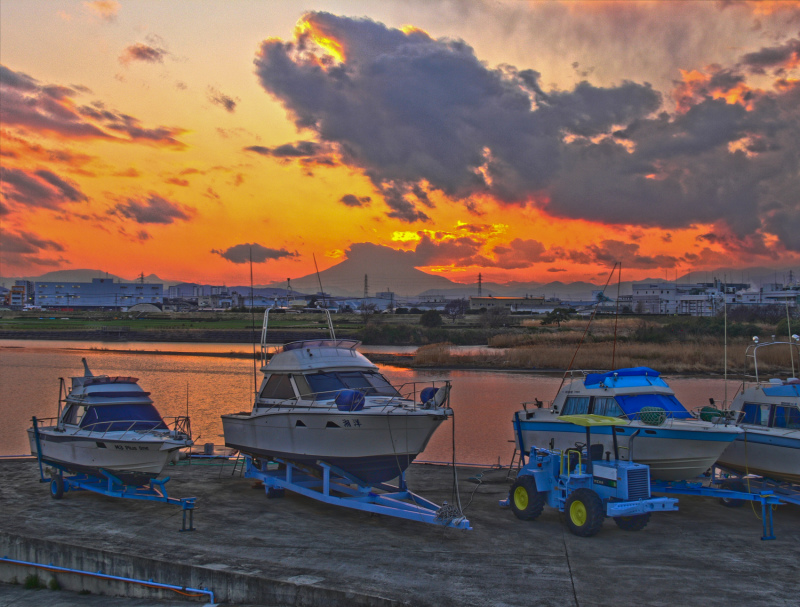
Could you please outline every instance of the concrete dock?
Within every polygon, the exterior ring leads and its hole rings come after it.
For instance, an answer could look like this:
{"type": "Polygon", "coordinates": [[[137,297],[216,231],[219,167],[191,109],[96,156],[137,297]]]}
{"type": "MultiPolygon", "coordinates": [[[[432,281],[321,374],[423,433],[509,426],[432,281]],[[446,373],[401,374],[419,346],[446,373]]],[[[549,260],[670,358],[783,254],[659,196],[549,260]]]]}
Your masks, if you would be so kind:
{"type": "MultiPolygon", "coordinates": [[[[194,532],[181,533],[181,508],[158,503],[114,499],[86,492],[69,492],[60,500],[50,499],[48,485],[39,483],[36,461],[0,463],[0,555],[7,558],[213,591],[216,601],[230,605],[309,606],[480,606],[701,605],[796,605],[800,567],[800,507],[780,506],[774,512],[776,541],[761,541],[760,506],[730,509],[709,498],[680,497],[680,512],[654,514],[647,528],[639,532],[623,532],[609,519],[596,537],[582,539],[568,533],[558,512],[548,508],[536,522],[521,522],[497,503],[509,493],[506,472],[458,468],[461,499],[473,529],[461,531],[333,507],[287,492],[283,499],[269,499],[253,480],[230,475],[233,468],[193,463],[167,467],[170,496],[198,498],[194,532]],[[482,472],[481,484],[468,480],[482,472]]],[[[208,604],[208,597],[191,597],[120,582],[112,584],[84,576],[55,573],[61,589],[160,600],[170,605],[182,599],[208,604]]],[[[413,464],[406,477],[412,490],[438,503],[452,502],[453,468],[413,464]]],[[[22,582],[34,570],[0,561],[0,582],[22,582]]],[[[36,596],[47,606],[47,595],[58,596],[58,591],[40,590],[36,596]]],[[[45,571],[37,571],[45,584],[53,575],[45,571]]]]}

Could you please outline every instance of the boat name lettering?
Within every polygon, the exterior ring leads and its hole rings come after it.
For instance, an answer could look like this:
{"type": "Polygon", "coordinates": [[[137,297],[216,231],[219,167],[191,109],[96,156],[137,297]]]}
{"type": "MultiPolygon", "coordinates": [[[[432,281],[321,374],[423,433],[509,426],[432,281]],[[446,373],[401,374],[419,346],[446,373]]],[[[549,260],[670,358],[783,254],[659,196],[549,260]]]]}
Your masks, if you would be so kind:
{"type": "Polygon", "coordinates": [[[115,445],[115,449],[120,450],[136,451],[143,450],[149,450],[149,446],[143,446],[115,445]]]}
{"type": "Polygon", "coordinates": [[[351,420],[347,419],[346,418],[343,422],[344,427],[360,427],[361,425],[359,419],[356,419],[351,422],[351,420]]]}

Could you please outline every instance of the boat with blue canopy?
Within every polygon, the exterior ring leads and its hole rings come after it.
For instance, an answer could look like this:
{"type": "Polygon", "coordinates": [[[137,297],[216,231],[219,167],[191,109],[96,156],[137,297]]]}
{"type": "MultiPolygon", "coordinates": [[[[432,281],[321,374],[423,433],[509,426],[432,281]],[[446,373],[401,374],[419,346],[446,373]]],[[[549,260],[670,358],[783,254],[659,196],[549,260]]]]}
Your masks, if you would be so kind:
{"type": "Polygon", "coordinates": [[[67,471],[104,478],[104,470],[127,485],[143,485],[160,474],[166,464],[179,458],[179,450],[192,445],[188,417],[162,418],[148,392],[142,390],[136,377],[93,375],[84,357],[84,376],[71,377],[71,384],[64,399],[65,381],[61,380],[57,417],[39,420],[28,432],[32,454],[37,455],[41,450],[41,461],[67,471]]]}
{"type": "MultiPolygon", "coordinates": [[[[696,477],[709,469],[724,450],[742,431],[726,416],[721,414],[705,420],[687,410],[658,371],[647,367],[634,367],[605,372],[576,371],[564,384],[550,407],[517,411],[514,420],[515,438],[519,449],[525,453],[533,446],[558,450],[566,450],[582,444],[583,434],[563,416],[593,414],[625,419],[631,423],[617,431],[621,458],[649,465],[651,478],[659,480],[682,480],[696,477]]],[[[612,452],[612,434],[608,428],[598,428],[593,441],[603,445],[604,452],[612,452]]]]}
{"type": "Polygon", "coordinates": [[[745,475],[754,474],[780,481],[800,484],[800,380],[795,376],[794,361],[800,359],[799,337],[793,334],[792,341],[777,341],[760,343],[756,340],[746,350],[746,360],[751,367],[744,377],[740,388],[729,407],[736,415],[743,432],[722,454],[718,461],[720,465],[745,475]],[[765,354],[774,355],[791,353],[792,372],[790,376],[766,378],[763,373],[759,374],[759,350],[763,360],[765,354]]]}

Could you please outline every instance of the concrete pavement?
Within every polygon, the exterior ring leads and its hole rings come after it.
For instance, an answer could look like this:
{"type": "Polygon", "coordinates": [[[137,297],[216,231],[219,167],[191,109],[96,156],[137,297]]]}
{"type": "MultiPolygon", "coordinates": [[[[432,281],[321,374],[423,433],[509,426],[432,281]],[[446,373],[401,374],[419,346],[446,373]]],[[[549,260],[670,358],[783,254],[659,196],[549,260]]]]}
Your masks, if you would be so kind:
{"type": "MultiPolygon", "coordinates": [[[[800,553],[800,507],[782,506],[775,511],[776,541],[761,541],[760,508],[724,508],[712,499],[680,497],[680,512],[654,514],[648,527],[639,532],[621,531],[610,519],[594,538],[577,538],[566,531],[560,513],[547,507],[539,520],[524,523],[496,504],[509,493],[505,471],[484,471],[480,486],[468,480],[480,470],[458,469],[461,499],[474,530],[460,531],[332,507],[288,492],[283,499],[268,499],[252,479],[231,476],[231,468],[196,464],[167,467],[170,495],[198,497],[194,533],[180,533],[181,509],[159,503],[118,500],[84,492],[69,493],[61,500],[50,499],[47,486],[39,483],[36,462],[1,462],[0,475],[0,555],[25,560],[212,590],[221,602],[258,605],[480,606],[705,605],[796,605],[800,553]]],[[[451,468],[414,464],[406,475],[411,489],[438,503],[453,502],[451,468]]],[[[129,585],[98,585],[88,578],[56,574],[61,587],[171,601],[181,597],[129,585]]],[[[0,580],[25,579],[24,569],[0,563],[0,580]]]]}

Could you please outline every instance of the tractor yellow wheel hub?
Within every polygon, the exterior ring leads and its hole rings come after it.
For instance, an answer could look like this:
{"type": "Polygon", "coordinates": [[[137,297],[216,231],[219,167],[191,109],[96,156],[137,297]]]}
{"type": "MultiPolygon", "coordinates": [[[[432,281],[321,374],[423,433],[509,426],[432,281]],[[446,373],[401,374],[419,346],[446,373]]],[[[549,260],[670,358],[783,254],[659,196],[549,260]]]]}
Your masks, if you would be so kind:
{"type": "Polygon", "coordinates": [[[529,500],[527,490],[523,487],[520,486],[515,490],[514,495],[514,502],[516,507],[520,510],[524,510],[527,508],[529,500]]]}
{"type": "Polygon", "coordinates": [[[572,522],[578,526],[581,526],[585,524],[587,519],[587,511],[585,506],[581,501],[576,501],[571,504],[569,514],[572,522]]]}

